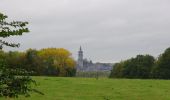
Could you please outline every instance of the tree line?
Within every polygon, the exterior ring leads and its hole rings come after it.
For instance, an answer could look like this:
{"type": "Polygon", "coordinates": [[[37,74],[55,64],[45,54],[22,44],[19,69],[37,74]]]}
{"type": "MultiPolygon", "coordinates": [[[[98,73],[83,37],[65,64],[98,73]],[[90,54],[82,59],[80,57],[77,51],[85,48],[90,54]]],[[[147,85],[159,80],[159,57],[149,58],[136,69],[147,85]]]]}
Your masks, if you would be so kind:
{"type": "Polygon", "coordinates": [[[138,55],[134,58],[131,58],[127,60],[119,62],[114,65],[112,70],[111,71],[110,77],[113,78],[134,78],[147,79],[151,78],[160,79],[170,79],[170,48],[168,48],[157,58],[152,57],[154,56],[148,55],[138,55]]]}
{"type": "Polygon", "coordinates": [[[19,68],[20,69],[24,69],[29,72],[32,72],[31,75],[37,75],[54,76],[75,76],[76,71],[75,67],[76,63],[72,57],[70,52],[68,50],[61,48],[48,48],[39,50],[34,49],[30,49],[24,52],[14,51],[5,52],[1,50],[0,53],[0,59],[3,59],[4,62],[8,68],[13,69],[19,68]]]}

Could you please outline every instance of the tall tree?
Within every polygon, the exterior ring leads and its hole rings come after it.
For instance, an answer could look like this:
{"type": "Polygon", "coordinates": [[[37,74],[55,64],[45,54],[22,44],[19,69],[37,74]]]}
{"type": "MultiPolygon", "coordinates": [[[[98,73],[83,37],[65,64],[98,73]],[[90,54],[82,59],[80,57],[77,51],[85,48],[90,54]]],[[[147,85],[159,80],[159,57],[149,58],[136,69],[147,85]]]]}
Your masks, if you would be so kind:
{"type": "Polygon", "coordinates": [[[153,69],[152,74],[154,75],[151,75],[155,78],[168,79],[170,79],[170,48],[167,48],[164,53],[160,55],[157,62],[155,67],[153,69]]]}
{"type": "MultiPolygon", "coordinates": [[[[27,72],[23,70],[7,68],[6,62],[5,59],[1,59],[3,60],[0,60],[0,98],[1,96],[8,97],[18,97],[18,95],[22,95],[29,96],[29,91],[33,90],[30,86],[32,82],[36,82],[30,78],[32,77],[27,76],[28,72],[27,72]],[[21,76],[18,76],[17,74],[20,73],[25,73],[21,76]]],[[[11,22],[7,22],[6,20],[7,16],[1,13],[0,14],[0,48],[1,49],[4,47],[2,46],[19,47],[19,44],[17,43],[10,43],[6,41],[3,40],[3,38],[6,38],[12,36],[21,35],[29,31],[28,28],[25,28],[28,23],[28,22],[15,21],[11,22]]]]}

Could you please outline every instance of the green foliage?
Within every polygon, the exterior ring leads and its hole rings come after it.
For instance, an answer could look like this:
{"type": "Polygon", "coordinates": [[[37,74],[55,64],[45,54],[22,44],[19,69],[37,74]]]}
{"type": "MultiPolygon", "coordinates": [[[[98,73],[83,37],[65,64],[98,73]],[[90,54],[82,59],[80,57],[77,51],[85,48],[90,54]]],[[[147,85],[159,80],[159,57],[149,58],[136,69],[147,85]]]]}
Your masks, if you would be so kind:
{"type": "Polygon", "coordinates": [[[0,96],[3,97],[1,96],[8,97],[18,97],[18,95],[25,95],[26,97],[30,96],[29,92],[35,90],[31,88],[31,83],[35,83],[33,84],[37,83],[35,81],[30,78],[32,77],[26,76],[15,76],[15,74],[25,74],[29,72],[23,70],[17,69],[13,69],[1,68],[2,70],[1,69],[0,80],[0,96]]]}
{"type": "Polygon", "coordinates": [[[121,62],[120,63],[116,63],[113,67],[113,69],[112,69],[109,77],[112,78],[119,78],[123,77],[123,64],[125,63],[121,62]]]}
{"type": "Polygon", "coordinates": [[[3,52],[1,49],[0,55],[0,59],[4,59],[8,62],[7,63],[8,68],[16,69],[15,68],[21,69],[25,69],[26,71],[33,72],[31,75],[39,75],[56,76],[64,76],[68,77],[75,76],[76,72],[75,63],[74,59],[71,57],[71,53],[67,50],[58,48],[47,48],[49,49],[44,49],[40,50],[30,49],[24,52],[19,52],[15,51],[3,52]]]}
{"type": "Polygon", "coordinates": [[[7,64],[6,60],[2,59],[0,59],[0,97],[18,97],[20,95],[25,95],[26,97],[30,96],[29,92],[33,91],[37,91],[39,90],[32,89],[31,86],[32,83],[36,85],[36,82],[30,77],[28,76],[32,73],[28,71],[16,68],[12,69],[14,68],[9,68],[6,66],[7,64]]]}
{"type": "MultiPolygon", "coordinates": [[[[29,96],[29,92],[33,90],[35,90],[31,88],[31,83],[35,83],[35,82],[32,78],[27,75],[30,73],[24,70],[21,70],[21,68],[17,68],[20,64],[21,58],[18,52],[10,52],[7,54],[1,50],[0,51],[0,97],[17,97],[20,95],[22,95],[29,96]]],[[[22,22],[18,21],[8,22],[6,20],[7,16],[6,16],[1,13],[0,14],[0,37],[2,38],[6,38],[12,36],[22,35],[24,33],[28,32],[28,28],[25,28],[28,23],[29,22],[22,22]]],[[[15,47],[19,47],[19,44],[6,42],[1,39],[0,40],[0,49],[2,49],[4,45],[5,46],[15,47]]],[[[36,89],[35,93],[37,91],[36,89]]]]}
{"type": "Polygon", "coordinates": [[[155,67],[153,68],[152,75],[153,78],[170,79],[170,48],[169,48],[167,49],[166,49],[164,53],[160,55],[157,62],[155,67]]]}
{"type": "Polygon", "coordinates": [[[138,55],[134,58],[132,58],[125,61],[123,61],[114,65],[113,70],[112,69],[110,77],[125,78],[150,78],[150,73],[152,69],[152,68],[154,65],[155,61],[154,57],[153,57],[149,55],[138,55]]]}
{"type": "Polygon", "coordinates": [[[121,62],[114,65],[110,75],[111,78],[148,78],[165,79],[170,79],[170,48],[167,48],[164,53],[159,56],[157,60],[153,59],[155,58],[149,55],[139,55],[135,58],[132,58],[121,62]]]}
{"type": "MultiPolygon", "coordinates": [[[[7,16],[2,14],[1,12],[0,15],[0,37],[5,38],[12,36],[22,35],[23,33],[28,32],[29,32],[28,28],[25,28],[28,23],[28,22],[15,21],[11,22],[7,22],[6,19],[7,18],[8,18],[7,16]]],[[[0,40],[0,49],[4,48],[3,47],[3,45],[8,46],[15,47],[19,47],[19,44],[14,43],[10,43],[6,41],[3,41],[1,38],[0,40]]]]}
{"type": "Polygon", "coordinates": [[[21,58],[25,60],[22,62],[22,67],[28,71],[33,71],[34,72],[33,75],[40,75],[44,74],[42,73],[44,69],[43,70],[43,66],[42,68],[43,64],[42,60],[38,55],[38,51],[34,49],[31,49],[27,50],[25,53],[24,51],[24,56],[25,57],[21,58]]]}

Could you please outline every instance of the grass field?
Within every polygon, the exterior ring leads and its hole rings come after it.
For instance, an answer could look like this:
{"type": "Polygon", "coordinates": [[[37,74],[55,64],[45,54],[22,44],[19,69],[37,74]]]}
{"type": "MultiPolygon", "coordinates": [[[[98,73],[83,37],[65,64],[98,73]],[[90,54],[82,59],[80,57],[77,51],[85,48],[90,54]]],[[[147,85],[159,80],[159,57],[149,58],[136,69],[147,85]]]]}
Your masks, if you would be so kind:
{"type": "MultiPolygon", "coordinates": [[[[33,93],[31,97],[27,98],[21,97],[15,100],[170,100],[170,81],[168,80],[140,80],[120,79],[114,79],[100,78],[97,80],[94,78],[68,78],[48,77],[34,77],[40,85],[37,88],[45,94],[44,96],[37,94],[33,93]]],[[[4,100],[6,99],[1,98],[0,99],[4,100]]]]}

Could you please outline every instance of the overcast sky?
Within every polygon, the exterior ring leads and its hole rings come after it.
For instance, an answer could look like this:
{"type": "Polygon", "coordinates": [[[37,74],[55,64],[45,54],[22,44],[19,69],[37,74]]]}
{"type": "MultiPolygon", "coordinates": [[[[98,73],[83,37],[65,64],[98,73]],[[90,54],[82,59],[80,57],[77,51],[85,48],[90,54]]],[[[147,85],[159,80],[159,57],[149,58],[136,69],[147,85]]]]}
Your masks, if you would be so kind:
{"type": "MultiPolygon", "coordinates": [[[[126,59],[134,56],[138,54],[150,54],[156,57],[161,53],[167,48],[170,47],[170,0],[0,0],[0,11],[8,16],[10,20],[15,20],[28,21],[29,25],[30,33],[24,35],[20,37],[9,38],[11,41],[15,41],[21,43],[21,47],[14,50],[24,50],[30,48],[34,48],[38,49],[50,47],[62,48],[66,48],[72,52],[74,58],[77,59],[77,52],[81,44],[84,51],[84,56],[96,62],[114,62],[126,59]]],[[[5,48],[5,50],[13,50],[12,48],[5,48]]]]}

